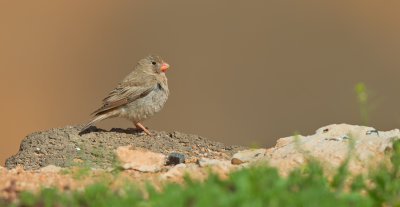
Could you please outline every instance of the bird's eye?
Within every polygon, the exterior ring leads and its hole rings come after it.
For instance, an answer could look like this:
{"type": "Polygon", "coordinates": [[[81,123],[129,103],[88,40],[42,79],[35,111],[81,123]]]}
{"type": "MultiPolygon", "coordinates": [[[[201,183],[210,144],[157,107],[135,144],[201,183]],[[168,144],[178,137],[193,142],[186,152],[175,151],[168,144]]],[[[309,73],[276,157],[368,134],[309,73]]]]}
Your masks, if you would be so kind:
{"type": "Polygon", "coordinates": [[[156,65],[156,62],[153,61],[152,64],[155,65],[156,65]]]}

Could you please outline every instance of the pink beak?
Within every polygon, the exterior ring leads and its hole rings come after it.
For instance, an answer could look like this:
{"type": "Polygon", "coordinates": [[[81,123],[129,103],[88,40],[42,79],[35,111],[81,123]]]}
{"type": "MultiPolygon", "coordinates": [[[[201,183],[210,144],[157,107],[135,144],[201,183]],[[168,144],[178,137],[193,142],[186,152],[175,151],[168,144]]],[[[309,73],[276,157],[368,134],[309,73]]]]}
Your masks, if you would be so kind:
{"type": "Polygon", "coordinates": [[[161,67],[160,66],[161,71],[164,71],[168,69],[169,68],[169,64],[165,62],[162,62],[161,67]]]}

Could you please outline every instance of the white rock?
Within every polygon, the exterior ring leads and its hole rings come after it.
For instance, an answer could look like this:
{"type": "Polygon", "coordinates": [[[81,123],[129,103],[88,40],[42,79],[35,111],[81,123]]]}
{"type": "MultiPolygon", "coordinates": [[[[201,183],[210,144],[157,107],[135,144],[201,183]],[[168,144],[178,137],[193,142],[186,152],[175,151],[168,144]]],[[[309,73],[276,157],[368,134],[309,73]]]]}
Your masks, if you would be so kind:
{"type": "Polygon", "coordinates": [[[318,129],[314,135],[306,136],[297,136],[297,143],[294,136],[283,138],[283,140],[278,140],[275,147],[268,149],[264,159],[268,160],[269,164],[278,168],[282,172],[287,172],[294,167],[305,164],[307,155],[316,158],[324,165],[332,167],[336,167],[341,164],[346,157],[349,149],[349,144],[353,140],[355,145],[352,153],[354,153],[349,165],[349,169],[354,172],[361,172],[367,169],[368,164],[374,164],[378,160],[383,158],[385,149],[390,148],[394,137],[400,138],[400,131],[397,129],[385,132],[376,130],[371,127],[343,124],[332,124],[318,129]]]}
{"type": "Polygon", "coordinates": [[[230,161],[225,160],[209,159],[205,158],[201,158],[198,162],[199,166],[205,168],[210,168],[214,173],[221,174],[225,174],[231,171],[232,170],[237,168],[237,166],[236,165],[232,165],[230,161]]]}
{"type": "Polygon", "coordinates": [[[240,151],[233,155],[232,159],[234,158],[238,159],[243,162],[249,162],[257,160],[265,157],[266,155],[266,149],[248,149],[250,150],[246,150],[240,151]]]}

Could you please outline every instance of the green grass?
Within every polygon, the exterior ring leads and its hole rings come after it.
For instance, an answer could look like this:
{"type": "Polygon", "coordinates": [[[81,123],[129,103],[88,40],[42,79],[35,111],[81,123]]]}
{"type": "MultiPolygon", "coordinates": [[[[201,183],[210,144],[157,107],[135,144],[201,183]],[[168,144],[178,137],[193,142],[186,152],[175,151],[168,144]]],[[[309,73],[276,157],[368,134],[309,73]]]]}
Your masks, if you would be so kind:
{"type": "MultiPolygon", "coordinates": [[[[348,171],[347,167],[351,152],[344,163],[328,178],[318,161],[311,159],[304,166],[294,169],[287,177],[282,177],[275,168],[264,165],[259,165],[233,172],[224,180],[212,174],[203,182],[186,178],[183,184],[167,183],[160,192],[148,184],[145,190],[137,188],[134,184],[128,182],[119,189],[109,189],[107,182],[100,182],[86,186],[83,190],[77,190],[69,192],[59,192],[54,188],[44,188],[37,194],[22,191],[19,195],[20,201],[8,205],[13,206],[166,206],[170,207],[177,206],[245,206],[253,207],[262,206],[372,206],[400,206],[400,179],[399,175],[400,165],[400,140],[393,142],[393,148],[387,155],[387,162],[382,162],[377,169],[372,167],[368,174],[353,175],[348,171]]],[[[349,152],[353,151],[350,144],[349,152]]]]}
{"type": "Polygon", "coordinates": [[[359,105],[359,109],[361,118],[361,124],[363,125],[367,125],[369,121],[370,117],[370,115],[371,107],[370,107],[368,102],[369,98],[369,94],[365,84],[360,82],[361,83],[356,84],[354,88],[354,90],[356,93],[357,100],[359,105]]]}

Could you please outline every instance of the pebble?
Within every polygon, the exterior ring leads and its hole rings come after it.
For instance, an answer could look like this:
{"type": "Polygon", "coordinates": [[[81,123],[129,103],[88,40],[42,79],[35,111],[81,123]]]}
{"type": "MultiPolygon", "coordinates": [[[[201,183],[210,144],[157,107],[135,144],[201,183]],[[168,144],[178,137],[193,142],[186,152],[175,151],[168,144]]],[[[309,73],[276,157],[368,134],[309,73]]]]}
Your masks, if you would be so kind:
{"type": "Polygon", "coordinates": [[[171,153],[167,158],[166,165],[175,165],[180,164],[185,162],[185,156],[183,154],[179,153],[171,153]]]}
{"type": "Polygon", "coordinates": [[[231,161],[231,164],[235,165],[239,165],[245,162],[243,162],[243,161],[237,158],[233,158],[231,161]]]}

